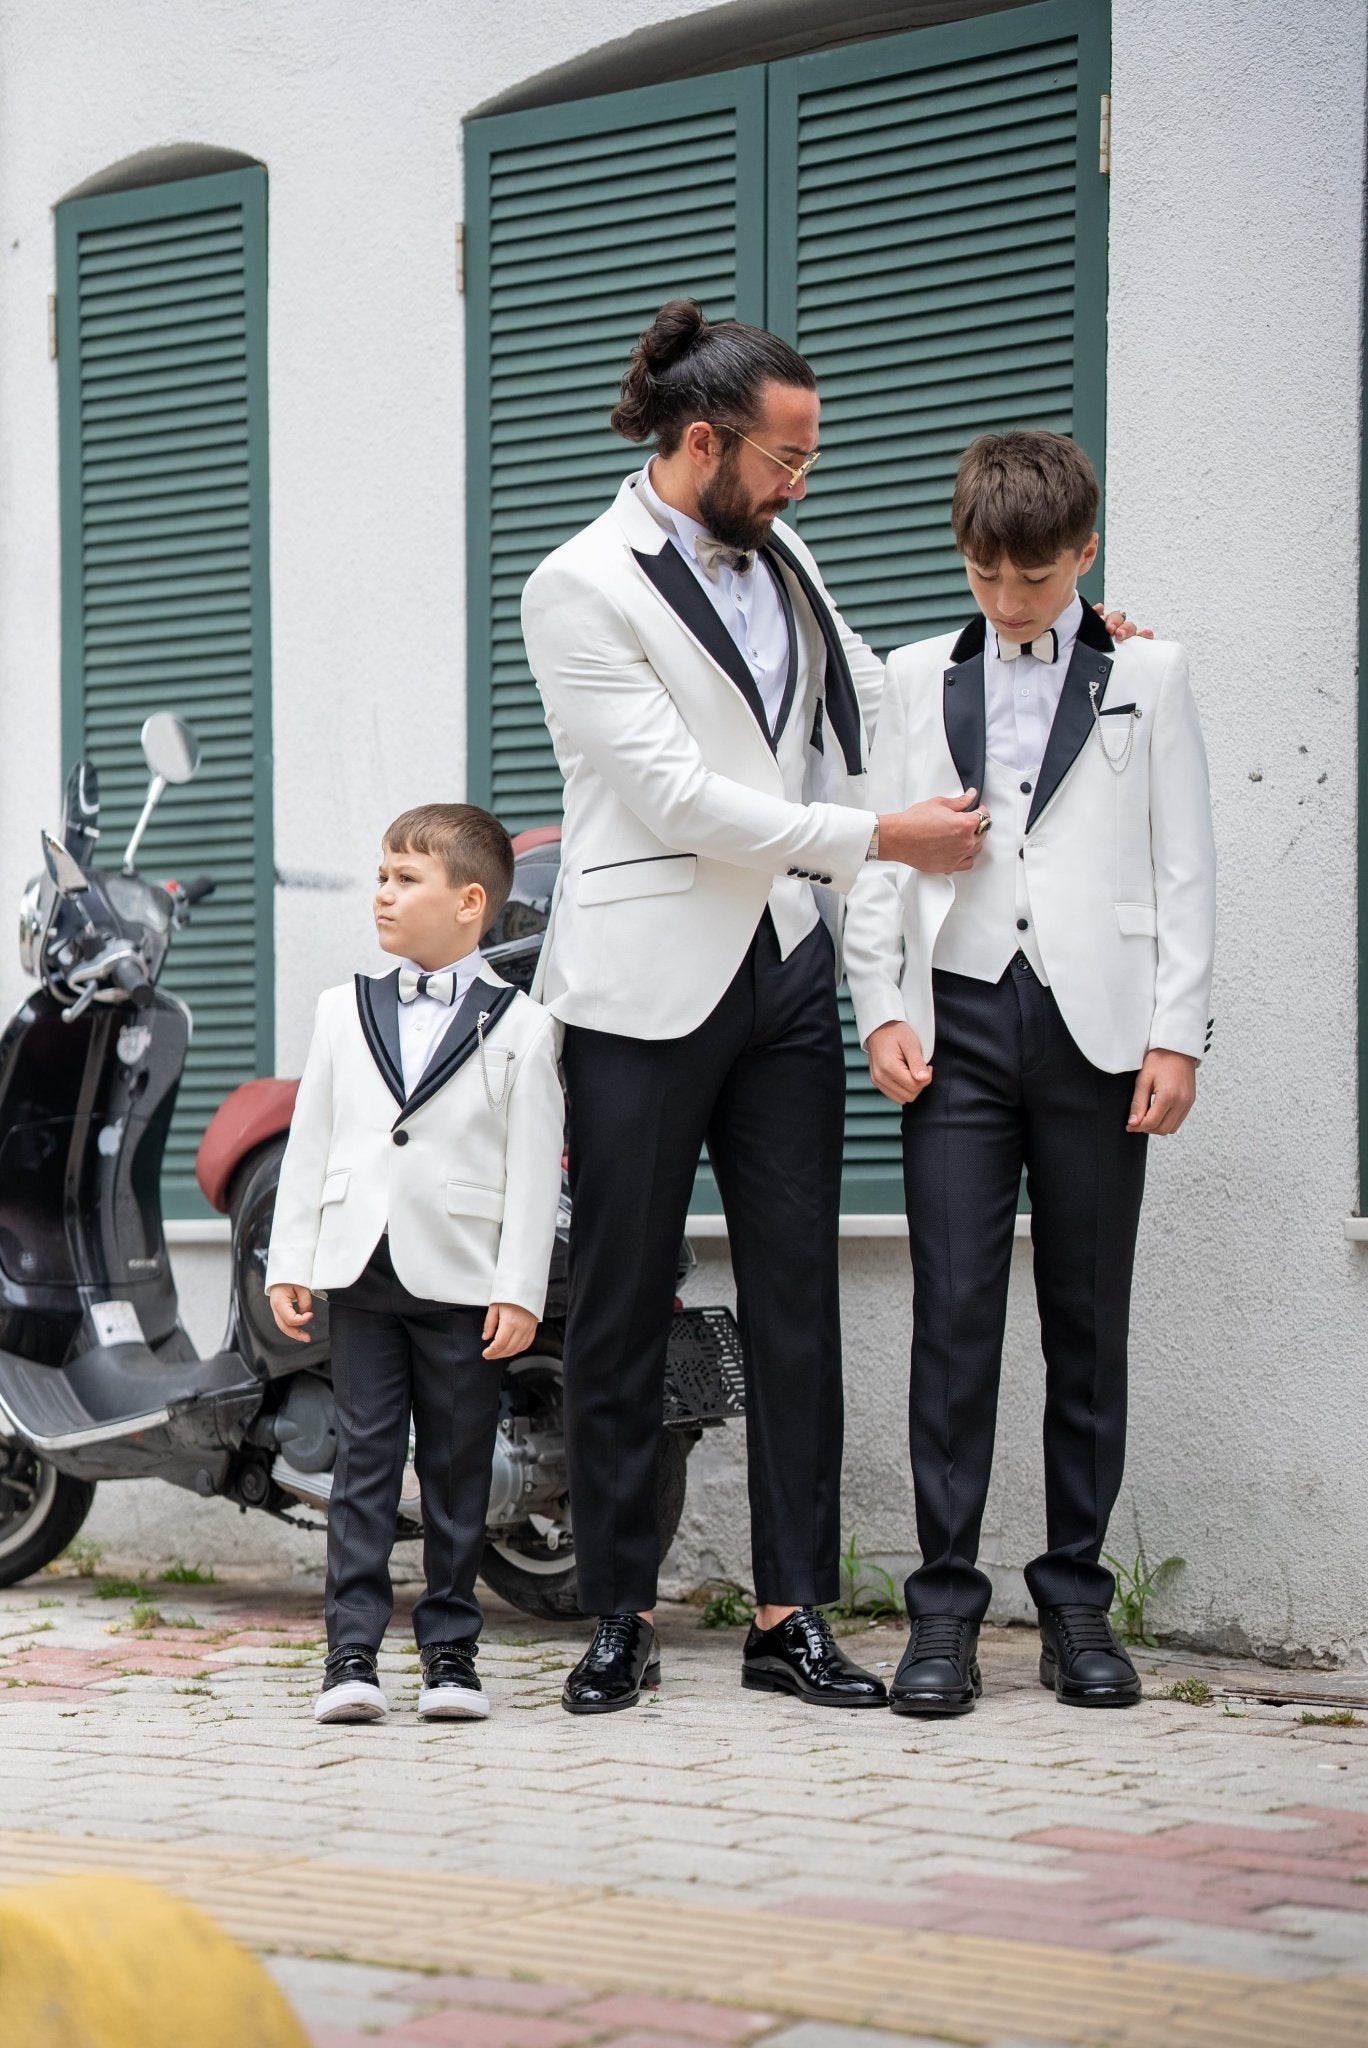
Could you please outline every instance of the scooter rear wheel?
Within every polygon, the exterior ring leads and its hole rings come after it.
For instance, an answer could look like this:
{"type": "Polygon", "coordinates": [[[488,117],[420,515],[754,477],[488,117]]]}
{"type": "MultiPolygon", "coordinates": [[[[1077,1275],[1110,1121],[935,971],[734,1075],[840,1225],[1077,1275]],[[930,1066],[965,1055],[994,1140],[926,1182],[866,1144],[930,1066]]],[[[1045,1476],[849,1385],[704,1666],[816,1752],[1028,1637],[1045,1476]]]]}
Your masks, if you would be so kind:
{"type": "Polygon", "coordinates": [[[24,1445],[0,1443],[0,1587],[7,1587],[29,1577],[58,1556],[78,1533],[92,1507],[95,1485],[57,1471],[24,1445]]]}

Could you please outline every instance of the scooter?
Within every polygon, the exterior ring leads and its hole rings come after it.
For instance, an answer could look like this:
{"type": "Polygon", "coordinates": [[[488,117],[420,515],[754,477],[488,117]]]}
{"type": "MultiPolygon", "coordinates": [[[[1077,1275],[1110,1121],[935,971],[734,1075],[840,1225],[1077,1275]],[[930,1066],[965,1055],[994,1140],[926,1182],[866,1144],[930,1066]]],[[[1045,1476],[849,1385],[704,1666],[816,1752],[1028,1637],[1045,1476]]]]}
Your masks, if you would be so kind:
{"type": "MultiPolygon", "coordinates": [[[[337,1444],[325,1306],[320,1300],[307,1346],[283,1338],[272,1318],[263,1285],[274,1199],[298,1082],[265,1078],[239,1086],[216,1111],[199,1148],[196,1177],[211,1206],[232,1219],[230,1307],[221,1349],[202,1360],[181,1324],[161,1214],[161,1161],[193,1024],[188,1007],[158,981],[175,936],[214,889],[212,878],[154,883],[138,873],[137,850],[160,795],[198,772],[199,744],[183,720],[158,712],[141,729],[151,784],[119,869],[96,865],[99,807],[96,766],[79,761],[69,776],[60,832],[43,835],[44,871],[27,886],[20,912],[20,959],[39,983],[0,1036],[0,1587],[39,1571],[71,1542],[89,1513],[98,1481],[149,1477],[320,1530],[325,1527],[337,1444]]],[[[546,1311],[530,1350],[505,1364],[482,1572],[492,1590],[529,1613],[551,1618],[578,1613],[564,1437],[561,1364],[570,1201],[563,1184],[546,1311]]],[[[704,1430],[744,1411],[738,1327],[726,1308],[685,1308],[675,1301],[660,1438],[658,1508],[663,1552],[683,1514],[689,1452],[704,1430]]],[[[527,988],[536,966],[559,864],[559,829],[548,826],[515,840],[515,889],[483,949],[504,978],[527,988]]],[[[410,1469],[401,1497],[395,1539],[421,1535],[421,1497],[410,1469]]],[[[687,1241],[681,1249],[680,1279],[694,1261],[687,1241]]]]}

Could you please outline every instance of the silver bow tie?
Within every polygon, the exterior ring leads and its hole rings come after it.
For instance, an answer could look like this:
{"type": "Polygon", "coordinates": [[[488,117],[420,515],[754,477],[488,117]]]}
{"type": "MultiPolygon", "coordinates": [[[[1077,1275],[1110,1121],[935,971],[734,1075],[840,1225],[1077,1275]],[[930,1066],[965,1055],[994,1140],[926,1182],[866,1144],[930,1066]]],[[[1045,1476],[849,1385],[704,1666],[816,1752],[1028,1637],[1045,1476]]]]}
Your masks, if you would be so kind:
{"type": "Polygon", "coordinates": [[[398,993],[401,1003],[409,1004],[419,995],[426,995],[449,1007],[454,1000],[456,991],[456,977],[453,971],[427,973],[401,966],[398,977],[398,993]]]}
{"type": "Polygon", "coordinates": [[[1055,629],[1049,629],[1029,643],[1019,643],[1004,639],[1001,635],[997,636],[999,658],[1004,661],[1015,661],[1024,653],[1029,653],[1042,662],[1052,663],[1058,660],[1058,637],[1055,629]]]}
{"type": "Polygon", "coordinates": [[[711,581],[717,581],[719,564],[724,564],[739,574],[746,574],[752,569],[755,559],[755,551],[736,548],[709,535],[697,535],[694,544],[697,559],[705,574],[711,581]]]}

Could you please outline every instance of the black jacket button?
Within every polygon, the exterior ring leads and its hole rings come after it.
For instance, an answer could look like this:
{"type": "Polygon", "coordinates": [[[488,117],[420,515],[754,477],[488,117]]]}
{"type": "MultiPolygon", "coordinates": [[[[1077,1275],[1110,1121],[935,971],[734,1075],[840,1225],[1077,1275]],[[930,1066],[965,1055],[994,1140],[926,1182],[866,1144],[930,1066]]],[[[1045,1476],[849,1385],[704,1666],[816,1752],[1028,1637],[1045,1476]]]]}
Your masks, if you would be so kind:
{"type": "Polygon", "coordinates": [[[1024,931],[1028,929],[1028,921],[1023,918],[1019,918],[1016,922],[1017,930],[1024,931]]]}
{"type": "Polygon", "coordinates": [[[393,1131],[392,1135],[393,1143],[398,1146],[402,1146],[407,1144],[409,1140],[409,1134],[406,1130],[401,1128],[393,1131]]]}

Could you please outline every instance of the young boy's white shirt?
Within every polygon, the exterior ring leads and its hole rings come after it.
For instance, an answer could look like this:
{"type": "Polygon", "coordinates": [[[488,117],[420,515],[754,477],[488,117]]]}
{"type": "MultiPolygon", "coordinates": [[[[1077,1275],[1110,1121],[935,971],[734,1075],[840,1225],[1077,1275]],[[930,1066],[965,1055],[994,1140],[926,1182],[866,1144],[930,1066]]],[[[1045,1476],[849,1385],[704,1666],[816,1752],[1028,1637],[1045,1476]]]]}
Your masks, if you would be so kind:
{"type": "MultiPolygon", "coordinates": [[[[266,1279],[328,1291],[357,1281],[385,1230],[395,1274],[420,1299],[476,1305],[505,1301],[542,1316],[560,1196],[564,1109],[557,1064],[559,1030],[555,1018],[519,991],[457,1069],[427,1100],[410,1110],[398,1101],[370,1048],[359,1014],[357,988],[351,982],[322,994],[280,1174],[266,1279]]],[[[478,977],[493,999],[508,986],[485,964],[478,977]]],[[[447,1048],[439,1040],[431,1059],[439,1064],[447,1048]]]]}
{"type": "MultiPolygon", "coordinates": [[[[1161,1048],[1201,1059],[1207,1044],[1215,923],[1215,860],[1206,759],[1182,646],[1136,637],[1116,646],[1097,718],[1054,794],[1027,830],[1028,789],[1006,808],[995,806],[984,850],[996,862],[1019,862],[1025,921],[1070,1035],[1091,1063],[1109,1073],[1138,1069],[1147,1051],[1161,1048]]],[[[846,909],[845,965],[862,1043],[885,1022],[907,1021],[930,1061],[936,1041],[932,978],[940,937],[956,907],[957,892],[982,894],[982,882],[872,862],[856,882],[846,909]]],[[[889,659],[871,760],[869,801],[882,814],[960,786],[945,727],[945,689],[957,635],[943,635],[896,649],[889,659]]],[[[1006,958],[984,955],[982,978],[994,980],[1013,950],[1015,927],[990,939],[1006,958]]],[[[965,933],[956,931],[957,972],[963,969],[965,933]]]]}

